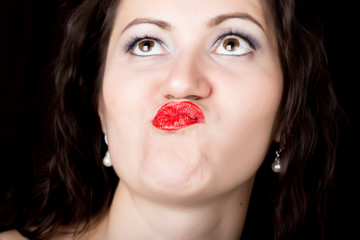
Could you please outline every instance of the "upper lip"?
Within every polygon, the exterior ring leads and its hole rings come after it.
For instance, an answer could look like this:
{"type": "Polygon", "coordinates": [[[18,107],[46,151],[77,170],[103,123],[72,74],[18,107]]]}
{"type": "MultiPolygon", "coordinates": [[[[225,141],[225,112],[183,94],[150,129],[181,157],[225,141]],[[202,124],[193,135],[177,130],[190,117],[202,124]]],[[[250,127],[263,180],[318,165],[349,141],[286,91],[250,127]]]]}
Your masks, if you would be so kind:
{"type": "Polygon", "coordinates": [[[169,130],[167,131],[177,130],[196,123],[204,123],[205,119],[204,115],[201,109],[195,104],[191,102],[187,101],[175,101],[164,104],[157,112],[152,122],[152,124],[157,128],[164,130],[169,130]]]}

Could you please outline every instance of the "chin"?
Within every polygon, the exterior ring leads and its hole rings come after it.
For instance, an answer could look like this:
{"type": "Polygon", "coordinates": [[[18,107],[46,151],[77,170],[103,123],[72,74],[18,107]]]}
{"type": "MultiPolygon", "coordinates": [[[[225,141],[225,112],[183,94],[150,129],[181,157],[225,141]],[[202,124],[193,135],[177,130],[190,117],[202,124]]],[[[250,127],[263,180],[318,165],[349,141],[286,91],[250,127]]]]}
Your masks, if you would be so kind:
{"type": "MultiPolygon", "coordinates": [[[[150,158],[144,159],[140,172],[140,178],[141,182],[146,189],[146,192],[149,192],[155,196],[165,198],[176,200],[182,200],[201,195],[211,187],[210,181],[211,182],[212,171],[209,163],[204,156],[198,156],[195,158],[183,158],[180,156],[175,157],[173,153],[172,153],[170,158],[163,155],[155,158],[150,158]]],[[[185,153],[182,155],[189,155],[185,153]]]]}

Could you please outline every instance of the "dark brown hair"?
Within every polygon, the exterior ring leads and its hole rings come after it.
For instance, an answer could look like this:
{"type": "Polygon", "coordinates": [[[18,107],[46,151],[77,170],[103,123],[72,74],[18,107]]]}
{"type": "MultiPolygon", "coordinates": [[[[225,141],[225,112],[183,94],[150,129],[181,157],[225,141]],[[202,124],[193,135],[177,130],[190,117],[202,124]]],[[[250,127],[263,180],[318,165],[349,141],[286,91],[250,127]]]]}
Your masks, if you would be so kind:
{"type": "MultiPolygon", "coordinates": [[[[77,233],[84,231],[90,227],[92,219],[99,217],[109,209],[118,179],[113,170],[104,168],[100,160],[104,154],[103,137],[97,112],[98,98],[101,85],[107,48],[119,0],[90,0],[81,2],[70,14],[66,26],[64,39],[59,56],[54,68],[55,92],[49,116],[49,125],[50,138],[36,159],[36,168],[32,182],[28,183],[28,200],[17,217],[25,220],[12,222],[13,227],[18,229],[23,235],[32,239],[48,239],[59,231],[59,227],[71,224],[77,226],[77,233]]],[[[323,215],[321,206],[326,200],[326,195],[332,179],[335,161],[335,148],[337,136],[337,118],[339,109],[330,79],[320,26],[305,10],[298,0],[264,0],[265,9],[276,34],[284,81],[284,91],[279,114],[279,126],[286,139],[286,144],[281,158],[282,169],[277,180],[277,189],[274,193],[274,234],[277,239],[288,239],[304,221],[309,211],[319,209],[319,218],[323,215]]]]}
{"type": "Polygon", "coordinates": [[[332,184],[336,155],[336,148],[339,131],[339,121],[342,114],[334,92],[329,72],[323,38],[324,33],[320,22],[311,9],[307,6],[305,1],[290,0],[265,0],[265,4],[275,29],[284,78],[284,91],[280,110],[280,127],[285,137],[286,143],[282,156],[282,170],[279,175],[277,186],[278,191],[275,196],[275,215],[274,226],[276,239],[288,239],[291,235],[303,222],[310,211],[317,211],[319,219],[319,228],[323,228],[326,205],[326,196],[332,184]]]}
{"type": "Polygon", "coordinates": [[[64,39],[57,59],[54,63],[53,78],[46,90],[53,93],[48,108],[45,130],[46,138],[37,153],[34,160],[34,171],[29,181],[24,183],[21,190],[26,192],[21,194],[23,204],[6,228],[15,228],[23,235],[31,239],[48,239],[55,235],[61,228],[68,225],[76,227],[76,233],[84,232],[90,226],[92,221],[103,214],[108,208],[111,202],[118,178],[112,169],[105,169],[101,161],[104,154],[103,137],[97,112],[97,105],[103,71],[105,63],[106,52],[118,1],[107,0],[74,1],[75,6],[65,5],[64,11],[70,10],[64,26],[64,39]]]}

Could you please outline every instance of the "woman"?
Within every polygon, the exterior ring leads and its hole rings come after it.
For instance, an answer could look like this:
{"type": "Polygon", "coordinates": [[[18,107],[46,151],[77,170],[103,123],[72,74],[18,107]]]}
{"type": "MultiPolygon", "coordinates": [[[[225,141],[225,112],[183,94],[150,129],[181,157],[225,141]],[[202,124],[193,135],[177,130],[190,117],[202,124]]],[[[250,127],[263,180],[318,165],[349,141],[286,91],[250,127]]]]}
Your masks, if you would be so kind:
{"type": "MultiPolygon", "coordinates": [[[[287,239],[301,227],[309,211],[321,207],[330,183],[334,165],[337,103],[329,80],[324,50],[316,28],[300,24],[304,13],[300,7],[295,7],[295,1],[214,0],[178,1],[155,0],[151,1],[136,0],[108,1],[94,0],[81,3],[71,14],[67,25],[65,38],[55,71],[55,86],[54,111],[51,117],[51,147],[47,149],[49,157],[38,158],[34,181],[27,186],[29,190],[27,205],[9,225],[30,239],[236,239],[246,238],[244,227],[256,176],[261,166],[275,172],[270,178],[276,178],[276,189],[272,190],[275,207],[268,214],[274,216],[273,225],[274,239],[287,239]],[[273,159],[270,164],[264,160],[268,153],[273,159]]],[[[0,234],[3,239],[20,236],[16,231],[0,234]]]]}

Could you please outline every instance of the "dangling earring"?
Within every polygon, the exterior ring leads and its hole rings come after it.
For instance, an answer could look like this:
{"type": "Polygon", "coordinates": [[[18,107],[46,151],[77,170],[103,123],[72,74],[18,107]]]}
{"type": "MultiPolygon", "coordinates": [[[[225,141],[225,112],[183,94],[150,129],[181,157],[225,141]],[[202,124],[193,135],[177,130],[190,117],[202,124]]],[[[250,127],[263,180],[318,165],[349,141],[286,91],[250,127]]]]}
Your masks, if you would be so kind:
{"type": "Polygon", "coordinates": [[[280,155],[282,152],[284,148],[285,144],[285,136],[283,135],[280,142],[280,147],[278,151],[276,151],[276,157],[274,161],[271,166],[272,167],[272,171],[276,173],[279,173],[281,170],[281,164],[280,159],[281,161],[281,155],[280,155]]]}
{"type": "MultiPolygon", "coordinates": [[[[111,159],[109,151],[107,151],[103,159],[103,164],[107,167],[111,167],[112,165],[111,159]]],[[[104,139],[106,144],[108,145],[108,141],[106,133],[104,139]]]]}
{"type": "Polygon", "coordinates": [[[281,151],[280,153],[280,151],[276,151],[276,157],[274,161],[271,166],[272,167],[272,171],[276,173],[279,173],[281,169],[280,156],[281,151]]]}

